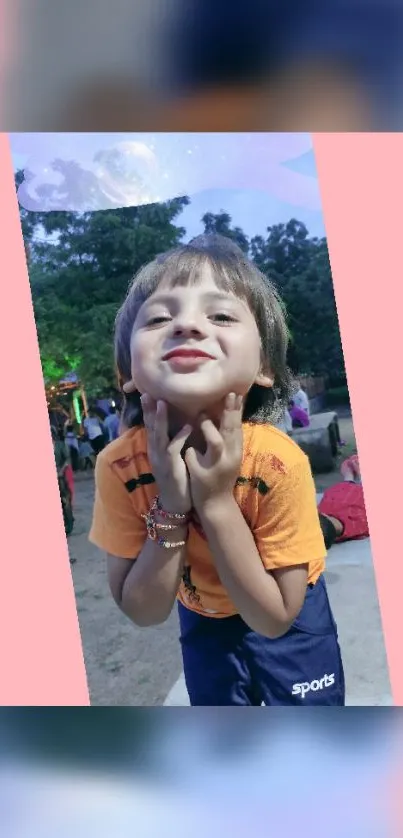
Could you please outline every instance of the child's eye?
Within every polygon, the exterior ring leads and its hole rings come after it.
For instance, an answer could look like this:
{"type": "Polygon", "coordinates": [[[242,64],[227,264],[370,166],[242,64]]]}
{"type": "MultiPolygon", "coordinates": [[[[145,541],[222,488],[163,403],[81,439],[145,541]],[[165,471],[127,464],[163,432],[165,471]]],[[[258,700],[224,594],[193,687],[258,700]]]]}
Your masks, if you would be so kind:
{"type": "Polygon", "coordinates": [[[147,322],[147,326],[157,325],[162,323],[168,321],[170,318],[166,316],[157,316],[152,318],[147,322]]]}
{"type": "Polygon", "coordinates": [[[235,318],[225,313],[218,313],[214,315],[213,314],[212,319],[217,320],[220,322],[236,322],[235,318]]]}

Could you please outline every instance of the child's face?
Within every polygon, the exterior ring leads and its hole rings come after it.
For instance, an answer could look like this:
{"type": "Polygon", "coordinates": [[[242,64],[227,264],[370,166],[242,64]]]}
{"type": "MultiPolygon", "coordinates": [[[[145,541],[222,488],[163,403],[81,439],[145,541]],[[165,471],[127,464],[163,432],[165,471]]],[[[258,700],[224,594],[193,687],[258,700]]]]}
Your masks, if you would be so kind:
{"type": "Polygon", "coordinates": [[[131,341],[132,379],[140,393],[146,393],[156,400],[160,399],[189,415],[196,415],[219,404],[231,392],[246,396],[254,381],[270,387],[271,381],[259,375],[261,366],[261,341],[255,320],[246,302],[217,287],[210,267],[206,264],[198,283],[183,287],[170,288],[162,282],[140,309],[134,325],[131,341]],[[169,354],[183,349],[183,356],[169,354]]]}

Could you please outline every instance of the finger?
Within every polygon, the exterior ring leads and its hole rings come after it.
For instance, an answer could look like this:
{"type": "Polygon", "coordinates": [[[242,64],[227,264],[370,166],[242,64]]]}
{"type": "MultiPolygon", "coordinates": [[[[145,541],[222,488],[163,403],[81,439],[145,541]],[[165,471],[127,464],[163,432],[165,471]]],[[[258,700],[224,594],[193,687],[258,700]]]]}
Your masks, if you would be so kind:
{"type": "Polygon", "coordinates": [[[142,407],[143,419],[147,431],[152,432],[154,431],[156,408],[156,404],[152,398],[147,394],[143,394],[140,399],[142,407]]]}
{"type": "Polygon", "coordinates": [[[184,457],[186,465],[190,475],[194,475],[197,470],[199,463],[198,456],[194,448],[189,447],[187,450],[184,457]]]}
{"type": "Polygon", "coordinates": [[[123,382],[122,389],[125,394],[130,394],[136,391],[137,389],[135,382],[132,380],[124,383],[123,382]]]}
{"type": "Polygon", "coordinates": [[[226,411],[230,411],[235,409],[236,396],[235,393],[229,393],[226,398],[225,405],[225,409],[226,411]]]}
{"type": "Polygon", "coordinates": [[[222,436],[220,432],[209,418],[202,416],[200,423],[200,428],[204,436],[209,452],[217,454],[221,453],[224,444],[222,436]]]}
{"type": "Polygon", "coordinates": [[[223,434],[232,432],[232,431],[240,429],[242,425],[243,407],[243,400],[242,396],[237,396],[233,393],[228,395],[225,405],[220,424],[220,432],[223,434]]]}
{"type": "Polygon", "coordinates": [[[185,425],[181,430],[170,442],[168,448],[169,453],[175,455],[180,453],[187,439],[190,435],[193,429],[191,425],[185,425]]]}
{"type": "Polygon", "coordinates": [[[160,447],[166,450],[169,444],[168,427],[168,419],[167,406],[165,402],[158,400],[156,407],[154,429],[154,435],[155,443],[160,447]]]}

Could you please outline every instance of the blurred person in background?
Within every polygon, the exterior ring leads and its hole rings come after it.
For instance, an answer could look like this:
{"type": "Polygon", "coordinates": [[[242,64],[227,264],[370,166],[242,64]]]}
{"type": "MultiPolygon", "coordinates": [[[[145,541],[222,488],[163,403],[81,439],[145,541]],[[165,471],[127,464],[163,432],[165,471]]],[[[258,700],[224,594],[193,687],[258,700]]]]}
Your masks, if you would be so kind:
{"type": "Polygon", "coordinates": [[[86,434],[83,434],[80,438],[78,442],[79,446],[80,468],[85,471],[88,469],[93,470],[95,466],[95,457],[93,449],[86,434]]]}
{"type": "Polygon", "coordinates": [[[403,17],[402,8],[392,2],[366,4],[364,16],[362,0],[354,0],[325,3],[315,0],[302,4],[294,0],[252,0],[248,3],[228,4],[205,0],[201,5],[194,0],[187,3],[179,31],[176,69],[183,90],[174,119],[191,125],[187,130],[211,130],[217,122],[217,130],[348,131],[380,127],[388,117],[390,123],[400,85],[402,63],[400,39],[403,17]]]}
{"type": "Polygon", "coordinates": [[[289,413],[291,420],[292,424],[292,428],[307,428],[310,424],[310,420],[309,413],[298,405],[296,401],[295,397],[289,402],[289,413]]]}
{"type": "Polygon", "coordinates": [[[106,431],[108,435],[108,442],[112,442],[113,440],[117,439],[119,435],[120,423],[120,419],[119,414],[115,405],[110,405],[109,413],[106,417],[104,421],[104,426],[106,431]]]}
{"type": "Polygon", "coordinates": [[[88,411],[88,416],[84,418],[82,425],[93,451],[94,455],[96,456],[104,449],[106,442],[106,438],[103,423],[98,415],[98,411],[94,408],[90,408],[88,411]]]}
{"type": "Polygon", "coordinates": [[[74,481],[72,468],[69,459],[69,452],[64,437],[64,431],[51,426],[51,431],[54,453],[57,475],[59,491],[62,506],[63,518],[66,536],[70,535],[74,526],[73,501],[74,501],[74,481]]]}
{"type": "Polygon", "coordinates": [[[220,3],[211,0],[180,2],[149,0],[147,15],[127,3],[117,25],[111,8],[109,22],[95,28],[90,12],[81,7],[75,28],[71,21],[71,6],[66,7],[61,25],[59,12],[50,15],[47,3],[39,7],[30,23],[19,65],[9,77],[7,131],[154,131],[245,131],[249,130],[290,131],[321,131],[400,130],[403,125],[400,88],[402,53],[400,42],[403,6],[390,0],[363,4],[361,0],[337,0],[327,3],[312,0],[303,4],[293,0],[254,0],[238,3],[220,3]],[[39,38],[51,40],[58,57],[57,78],[46,100],[46,91],[55,73],[49,74],[50,54],[39,38]]]}
{"type": "Polygon", "coordinates": [[[292,400],[294,405],[301,410],[302,410],[307,414],[308,418],[310,414],[310,409],[309,400],[307,395],[300,382],[298,380],[297,384],[298,388],[294,394],[292,400]]]}
{"type": "Polygon", "coordinates": [[[74,473],[79,470],[79,446],[77,437],[75,432],[73,423],[70,421],[68,421],[65,426],[65,440],[69,450],[71,465],[74,473]]]}
{"type": "Polygon", "coordinates": [[[165,35],[170,64],[165,88],[152,87],[148,90],[128,81],[93,84],[81,100],[76,98],[72,112],[66,112],[65,123],[57,130],[67,130],[76,124],[82,130],[142,130],[191,131],[351,131],[392,129],[402,124],[398,95],[402,61],[399,36],[403,9],[389,2],[366,4],[364,16],[361,1],[321,3],[316,0],[306,3],[253,0],[247,4],[218,4],[212,0],[194,1],[177,5],[172,21],[167,20],[165,35]]]}

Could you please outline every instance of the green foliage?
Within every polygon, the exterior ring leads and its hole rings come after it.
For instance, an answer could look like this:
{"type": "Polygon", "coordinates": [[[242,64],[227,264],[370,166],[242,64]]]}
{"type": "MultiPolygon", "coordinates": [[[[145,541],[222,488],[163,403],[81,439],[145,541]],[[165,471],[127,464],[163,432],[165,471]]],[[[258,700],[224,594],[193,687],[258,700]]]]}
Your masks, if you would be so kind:
{"type": "MultiPolygon", "coordinates": [[[[145,263],[184,240],[187,232],[175,222],[190,199],[183,197],[159,204],[81,213],[54,211],[42,213],[20,210],[24,239],[30,246],[29,273],[44,377],[47,382],[55,382],[69,372],[75,371],[84,383],[89,395],[106,395],[115,385],[112,340],[114,321],[133,275],[145,263]]],[[[267,237],[255,236],[250,240],[239,227],[233,226],[230,215],[223,210],[219,214],[207,213],[202,218],[205,233],[216,232],[231,237],[278,287],[287,313],[290,336],[290,363],[296,372],[330,375],[344,379],[344,366],[326,240],[309,237],[306,227],[295,219],[267,228],[267,237]]],[[[21,181],[21,173],[16,174],[17,186],[21,181]]]]}
{"type": "Polygon", "coordinates": [[[292,339],[290,346],[290,364],[296,372],[328,376],[332,373],[344,378],[344,363],[326,239],[310,238],[304,224],[292,219],[286,224],[278,224],[268,228],[268,238],[254,237],[251,242],[250,254],[260,269],[274,281],[284,302],[288,317],[288,324],[292,339]]]}
{"type": "Polygon", "coordinates": [[[347,385],[328,389],[326,393],[326,403],[328,407],[336,407],[342,405],[350,405],[350,399],[348,389],[347,385]]]}
{"type": "Polygon", "coordinates": [[[232,226],[231,223],[232,220],[230,215],[222,210],[217,214],[209,213],[205,213],[202,218],[202,222],[204,226],[204,232],[207,234],[216,233],[227,237],[231,239],[247,254],[249,251],[249,240],[241,228],[232,226]]]}

